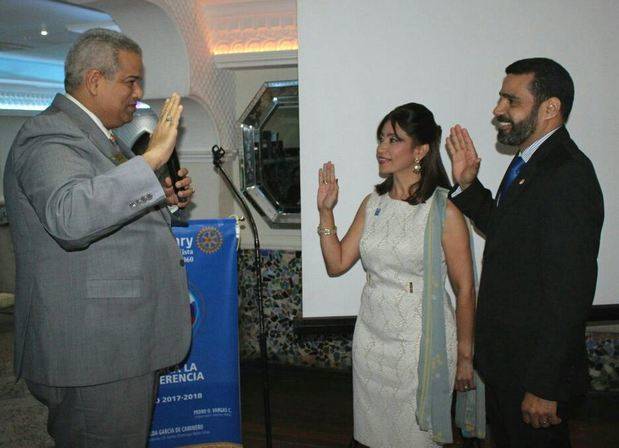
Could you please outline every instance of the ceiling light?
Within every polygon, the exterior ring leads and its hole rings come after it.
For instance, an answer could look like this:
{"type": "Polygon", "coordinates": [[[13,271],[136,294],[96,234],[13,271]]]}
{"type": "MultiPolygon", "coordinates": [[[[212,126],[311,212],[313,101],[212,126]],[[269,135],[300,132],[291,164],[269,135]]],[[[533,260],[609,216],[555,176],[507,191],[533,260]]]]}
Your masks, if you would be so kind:
{"type": "Polygon", "coordinates": [[[48,35],[48,31],[45,25],[44,24],[41,28],[40,33],[42,36],[46,36],[48,35]]]}

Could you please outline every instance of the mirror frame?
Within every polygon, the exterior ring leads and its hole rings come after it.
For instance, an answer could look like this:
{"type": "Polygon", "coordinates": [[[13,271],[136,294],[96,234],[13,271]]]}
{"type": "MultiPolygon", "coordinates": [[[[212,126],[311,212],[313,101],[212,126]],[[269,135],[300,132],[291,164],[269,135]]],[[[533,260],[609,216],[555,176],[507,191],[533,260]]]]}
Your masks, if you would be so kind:
{"type": "Polygon", "coordinates": [[[300,212],[296,213],[285,211],[260,183],[259,174],[260,167],[260,142],[261,132],[265,123],[270,119],[279,106],[298,106],[298,81],[294,80],[287,81],[270,81],[263,84],[236,123],[241,127],[243,143],[243,153],[240,159],[241,189],[246,197],[251,201],[254,206],[266,219],[269,226],[276,228],[300,228],[301,218],[300,212]]]}

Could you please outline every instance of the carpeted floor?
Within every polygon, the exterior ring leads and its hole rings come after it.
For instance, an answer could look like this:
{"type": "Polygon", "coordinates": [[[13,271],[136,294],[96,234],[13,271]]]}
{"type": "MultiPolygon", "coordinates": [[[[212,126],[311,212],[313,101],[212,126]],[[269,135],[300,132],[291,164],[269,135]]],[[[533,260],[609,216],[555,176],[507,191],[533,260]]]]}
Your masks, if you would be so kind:
{"type": "Polygon", "coordinates": [[[45,428],[46,424],[47,411],[45,407],[33,398],[28,391],[23,380],[16,383],[12,368],[13,320],[12,316],[0,312],[0,447],[15,448],[41,448],[54,446],[52,439],[48,436],[45,428]]]}

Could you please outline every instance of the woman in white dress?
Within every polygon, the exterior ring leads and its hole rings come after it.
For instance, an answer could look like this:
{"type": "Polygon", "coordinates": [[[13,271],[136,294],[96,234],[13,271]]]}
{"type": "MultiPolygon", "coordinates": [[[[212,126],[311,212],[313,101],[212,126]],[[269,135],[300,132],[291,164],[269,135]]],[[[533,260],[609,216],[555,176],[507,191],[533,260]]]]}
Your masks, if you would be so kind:
{"type": "Polygon", "coordinates": [[[328,274],[334,276],[344,274],[360,257],[367,275],[353,337],[354,439],[360,444],[374,448],[435,447],[438,442],[451,441],[450,407],[452,389],[464,391],[475,388],[472,362],[475,295],[468,228],[461,213],[446,197],[449,181],[440,158],[441,130],[430,111],[421,104],[409,103],[396,108],[384,117],[377,129],[378,144],[376,154],[380,176],[385,179],[362,201],[354,220],[344,238],[338,239],[333,213],[338,197],[338,185],[333,164],[329,161],[320,169],[317,202],[320,218],[318,230],[322,252],[328,274]],[[431,298],[427,299],[429,256],[427,226],[434,215],[440,216],[439,227],[437,274],[441,307],[430,311],[431,298]],[[447,273],[456,296],[455,316],[451,302],[443,290],[447,273]],[[437,359],[443,359],[444,387],[431,386],[432,379],[440,377],[440,372],[429,370],[440,364],[437,359]],[[433,327],[424,316],[431,311],[438,324],[433,327]],[[443,434],[439,434],[438,414],[442,414],[443,434]],[[432,378],[421,380],[424,375],[432,378]]]}

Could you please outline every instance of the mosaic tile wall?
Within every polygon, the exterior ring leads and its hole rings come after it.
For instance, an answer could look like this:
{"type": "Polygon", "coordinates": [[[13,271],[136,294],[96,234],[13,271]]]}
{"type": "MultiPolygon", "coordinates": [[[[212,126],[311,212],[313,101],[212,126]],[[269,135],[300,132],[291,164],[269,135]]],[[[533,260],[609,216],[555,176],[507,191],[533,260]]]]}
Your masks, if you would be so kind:
{"type": "MultiPolygon", "coordinates": [[[[346,369],[351,367],[352,335],[305,336],[301,337],[294,332],[293,320],[301,315],[301,251],[261,250],[263,269],[263,291],[269,361],[288,365],[322,367],[346,369]]],[[[259,358],[259,320],[258,305],[255,295],[256,278],[253,268],[254,258],[252,250],[240,250],[239,255],[239,297],[240,301],[239,316],[240,356],[243,361],[259,358]]]]}
{"type": "MultiPolygon", "coordinates": [[[[264,250],[261,251],[263,266],[263,290],[266,321],[269,361],[289,365],[344,369],[351,368],[352,335],[305,336],[301,337],[294,332],[293,320],[301,315],[301,251],[264,250]]],[[[259,359],[259,332],[258,305],[255,299],[255,277],[253,269],[253,250],[240,250],[239,255],[239,297],[240,301],[239,318],[240,350],[241,361],[259,359]]],[[[619,390],[619,333],[600,333],[590,330],[585,334],[589,361],[589,371],[592,390],[598,391],[619,390]]]]}
{"type": "Polygon", "coordinates": [[[586,344],[589,363],[589,372],[592,390],[597,391],[610,391],[619,392],[619,333],[587,331],[586,336],[586,344]]]}

